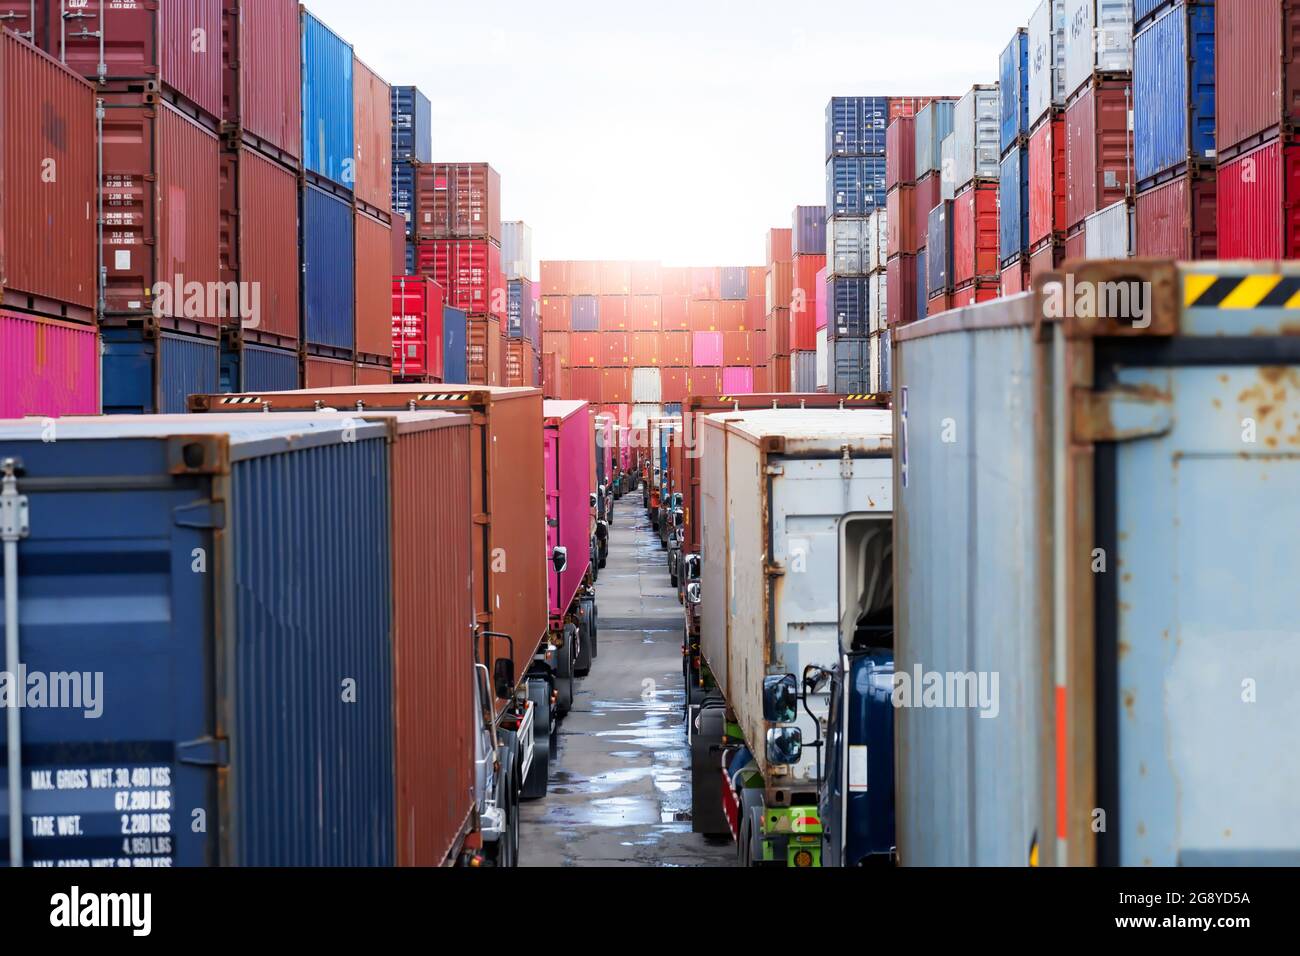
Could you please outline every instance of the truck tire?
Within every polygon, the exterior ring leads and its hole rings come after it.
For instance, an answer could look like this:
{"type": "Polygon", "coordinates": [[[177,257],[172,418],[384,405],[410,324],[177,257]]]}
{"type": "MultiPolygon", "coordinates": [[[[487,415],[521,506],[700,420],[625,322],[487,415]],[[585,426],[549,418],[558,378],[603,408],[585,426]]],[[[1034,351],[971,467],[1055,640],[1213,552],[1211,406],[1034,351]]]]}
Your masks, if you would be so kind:
{"type": "Polygon", "coordinates": [[[523,782],[521,798],[529,801],[546,797],[549,783],[549,752],[551,725],[550,684],[544,680],[529,680],[528,685],[528,695],[534,706],[534,755],[527,777],[523,782]]]}
{"type": "Polygon", "coordinates": [[[730,836],[731,831],[723,809],[722,796],[723,783],[721,757],[725,724],[725,707],[706,704],[701,707],[699,715],[700,727],[691,744],[692,831],[709,836],[730,836]]]}
{"type": "Polygon", "coordinates": [[[557,696],[555,709],[557,717],[562,718],[568,714],[574,698],[574,647],[577,635],[576,628],[570,624],[565,627],[564,642],[558,653],[556,672],[556,684],[557,696]]]}
{"type": "Polygon", "coordinates": [[[755,789],[742,787],[739,801],[740,823],[737,844],[737,865],[743,867],[759,866],[758,852],[763,818],[763,798],[755,789]]]}
{"type": "Polygon", "coordinates": [[[592,609],[593,603],[588,597],[579,601],[579,625],[577,630],[579,647],[574,666],[574,675],[579,678],[585,678],[589,674],[592,664],[592,609]]]}

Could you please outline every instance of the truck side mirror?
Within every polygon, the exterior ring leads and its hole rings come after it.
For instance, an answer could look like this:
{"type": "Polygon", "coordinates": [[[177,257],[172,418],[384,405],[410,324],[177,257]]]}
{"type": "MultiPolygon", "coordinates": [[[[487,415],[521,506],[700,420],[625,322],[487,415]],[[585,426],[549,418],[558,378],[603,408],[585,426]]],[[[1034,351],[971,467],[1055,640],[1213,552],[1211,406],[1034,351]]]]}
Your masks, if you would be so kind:
{"type": "Polygon", "coordinates": [[[598,494],[594,492],[590,494],[590,507],[594,509],[598,504],[598,494]]]}
{"type": "Polygon", "coordinates": [[[551,561],[556,573],[563,573],[567,568],[567,548],[563,546],[556,546],[552,552],[551,561]]]}
{"type": "MultiPolygon", "coordinates": [[[[791,723],[797,719],[798,684],[794,674],[766,676],[763,681],[763,715],[765,720],[775,723],[791,723]]],[[[778,761],[783,763],[792,761],[778,761]]]]}
{"type": "Polygon", "coordinates": [[[769,764],[776,765],[789,765],[798,763],[802,754],[802,733],[798,727],[779,727],[768,729],[766,736],[766,751],[769,764]]]}
{"type": "Polygon", "coordinates": [[[698,581],[700,577],[700,556],[697,554],[691,554],[686,556],[685,561],[686,577],[687,581],[698,581]]]}
{"type": "Polygon", "coordinates": [[[701,603],[701,587],[698,581],[694,581],[687,584],[685,593],[687,602],[692,605],[697,606],[701,603]]]}
{"type": "Polygon", "coordinates": [[[516,684],[514,662],[509,658],[497,658],[494,663],[494,687],[496,695],[499,699],[508,699],[513,693],[516,684]]]}

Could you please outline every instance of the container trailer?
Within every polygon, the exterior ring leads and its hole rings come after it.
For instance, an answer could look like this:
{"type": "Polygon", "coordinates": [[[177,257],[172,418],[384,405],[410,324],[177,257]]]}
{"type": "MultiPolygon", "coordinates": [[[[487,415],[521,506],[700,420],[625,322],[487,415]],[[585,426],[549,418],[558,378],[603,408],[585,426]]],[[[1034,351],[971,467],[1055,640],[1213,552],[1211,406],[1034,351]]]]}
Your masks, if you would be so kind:
{"type": "Polygon", "coordinates": [[[711,683],[691,723],[693,828],[698,832],[735,835],[741,865],[818,866],[825,860],[853,864],[890,860],[893,850],[891,757],[892,706],[881,693],[892,677],[892,422],[885,410],[771,410],[705,415],[700,421],[702,578],[690,591],[702,618],[700,649],[711,683]],[[844,857],[852,831],[853,859],[844,857]]]}
{"type": "Polygon", "coordinates": [[[895,330],[895,430],[903,439],[895,463],[896,670],[901,674],[958,675],[969,693],[949,707],[902,707],[896,711],[898,853],[904,865],[1277,865],[1300,860],[1300,824],[1292,810],[1300,776],[1300,756],[1288,740],[1299,714],[1292,688],[1300,670],[1293,634],[1298,605],[1290,582],[1300,557],[1296,418],[1300,417],[1300,352],[1285,295],[1300,282],[1300,268],[1288,263],[1127,261],[1073,262],[1072,288],[1106,290],[1114,306],[1061,309],[1070,286],[1061,275],[1044,277],[1042,289],[895,330]],[[1136,308],[1115,297],[1124,289],[1146,291],[1136,308]],[[936,580],[956,596],[936,602],[936,580]]]}

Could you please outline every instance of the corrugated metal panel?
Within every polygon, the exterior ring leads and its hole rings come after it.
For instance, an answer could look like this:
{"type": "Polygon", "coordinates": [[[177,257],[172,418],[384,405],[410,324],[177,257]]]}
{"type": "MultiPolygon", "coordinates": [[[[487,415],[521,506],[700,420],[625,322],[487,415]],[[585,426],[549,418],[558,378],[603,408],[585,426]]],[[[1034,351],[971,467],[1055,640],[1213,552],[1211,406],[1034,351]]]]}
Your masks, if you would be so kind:
{"type": "Polygon", "coordinates": [[[997,278],[999,273],[998,248],[998,186],[994,183],[979,183],[957,196],[953,206],[953,283],[959,286],[974,278],[997,278]]]}
{"type": "Polygon", "coordinates": [[[1216,6],[1216,132],[1218,155],[1232,155],[1253,145],[1281,123],[1293,128],[1300,120],[1300,16],[1300,7],[1292,3],[1229,1],[1216,6]]]}
{"type": "Polygon", "coordinates": [[[1003,154],[1022,136],[1027,135],[1029,128],[1028,114],[1029,108],[1028,98],[1029,66],[1028,62],[1029,46],[1028,33],[1025,28],[1019,28],[1013,35],[1012,40],[1000,55],[999,64],[999,149],[1003,154]]]}
{"type": "Polygon", "coordinates": [[[957,142],[955,133],[950,133],[942,142],[940,151],[941,157],[941,167],[943,171],[940,175],[941,188],[940,193],[941,199],[950,200],[954,198],[957,187],[956,170],[957,142]],[[953,171],[950,175],[947,171],[953,171]]]}
{"type": "Polygon", "coordinates": [[[600,366],[608,367],[619,367],[632,365],[630,333],[622,332],[599,332],[600,344],[598,357],[600,366]]]}
{"type": "Polygon", "coordinates": [[[885,202],[885,161],[882,157],[837,157],[828,162],[826,169],[827,208],[829,216],[864,216],[885,202]]]}
{"type": "Polygon", "coordinates": [[[1133,102],[1136,181],[1141,184],[1158,174],[1187,163],[1189,159],[1213,162],[1215,154],[1214,4],[1179,4],[1170,8],[1137,35],[1134,44],[1133,102]]]}
{"type": "Polygon", "coordinates": [[[565,547],[569,555],[568,566],[565,571],[557,573],[548,561],[546,567],[548,599],[552,626],[560,626],[563,619],[573,608],[573,602],[590,567],[591,511],[589,497],[593,490],[594,437],[589,406],[580,400],[565,402],[544,402],[544,425],[543,441],[546,500],[546,555],[552,554],[557,546],[565,547]]]}
{"type": "Polygon", "coordinates": [[[925,290],[928,279],[927,265],[928,259],[928,250],[923,250],[915,259],[915,296],[916,310],[914,318],[919,320],[926,316],[928,299],[925,290]]]}
{"type": "Polygon", "coordinates": [[[1067,224],[1071,229],[1093,212],[1126,196],[1132,163],[1131,152],[1132,138],[1128,120],[1128,80],[1113,80],[1091,87],[1068,107],[1065,114],[1066,142],[1067,224]]]}
{"type": "Polygon", "coordinates": [[[884,156],[889,107],[888,97],[831,97],[826,109],[826,159],[835,156],[884,156]]]}
{"type": "Polygon", "coordinates": [[[0,311],[0,419],[33,416],[93,415],[99,413],[99,341],[94,327],[59,322],[24,314],[0,311]]]}
{"type": "Polygon", "coordinates": [[[1211,169],[1196,175],[1179,177],[1163,185],[1139,194],[1135,202],[1134,227],[1134,249],[1136,255],[1163,258],[1212,260],[1218,258],[1217,229],[1217,172],[1211,169]]]}
{"type": "Polygon", "coordinates": [[[293,173],[254,150],[242,147],[237,153],[222,153],[224,177],[222,196],[222,281],[240,281],[249,292],[243,301],[256,306],[256,316],[238,318],[232,315],[225,324],[242,326],[247,333],[274,335],[286,343],[300,339],[300,311],[299,206],[297,177],[293,173]]]}
{"type": "Polygon", "coordinates": [[[660,368],[633,368],[632,402],[637,403],[652,403],[657,404],[663,401],[663,385],[660,373],[660,368]]]}
{"type": "Polygon", "coordinates": [[[304,167],[308,170],[349,188],[353,188],[354,114],[353,48],[304,8],[302,12],[302,111],[304,167]]]}
{"type": "Polygon", "coordinates": [[[828,221],[827,228],[829,247],[829,260],[831,264],[831,276],[847,276],[864,275],[869,271],[869,238],[868,221],[860,217],[850,218],[837,217],[828,221]]]}
{"type": "Polygon", "coordinates": [[[916,185],[913,198],[913,206],[914,226],[918,251],[923,250],[928,240],[928,214],[941,200],[941,190],[940,173],[930,173],[920,179],[916,185]]]}
{"type": "Polygon", "coordinates": [[[888,280],[886,272],[878,272],[869,277],[869,328],[872,333],[878,332],[888,325],[888,280]]]}
{"type": "Polygon", "coordinates": [[[1277,140],[1239,156],[1221,166],[1218,172],[1218,256],[1222,259],[1274,259],[1294,256],[1300,253],[1300,207],[1294,199],[1300,194],[1300,145],[1290,143],[1284,147],[1277,140]]]}
{"type": "Polygon", "coordinates": [[[916,140],[915,117],[899,117],[890,123],[887,133],[886,164],[886,188],[890,189],[903,184],[912,184],[916,177],[916,140]]]}
{"type": "Polygon", "coordinates": [[[466,362],[467,348],[467,316],[463,310],[443,305],[444,372],[443,381],[449,383],[468,383],[468,374],[466,362]]]}
{"type": "Polygon", "coordinates": [[[231,390],[256,391],[283,391],[297,388],[299,380],[299,355],[294,351],[246,344],[239,357],[242,381],[231,382],[231,390]]]}
{"type": "Polygon", "coordinates": [[[870,309],[870,290],[869,279],[865,278],[833,278],[828,280],[828,323],[829,335],[832,340],[865,338],[869,333],[870,309]]]}
{"type": "Polygon", "coordinates": [[[830,346],[833,353],[833,391],[838,394],[854,394],[870,392],[869,372],[869,341],[865,338],[853,340],[844,340],[832,342],[830,346]]]}
{"type": "Polygon", "coordinates": [[[1067,95],[1072,95],[1082,87],[1094,73],[1116,73],[1131,72],[1133,63],[1133,0],[1067,0],[1065,14],[1065,82],[1067,95]]]}
{"type": "Polygon", "coordinates": [[[692,338],[692,365],[698,367],[721,366],[723,349],[723,332],[694,332],[692,338]]]}
{"type": "Polygon", "coordinates": [[[394,160],[413,160],[423,163],[432,163],[432,125],[431,102],[416,86],[392,86],[391,91],[391,116],[393,137],[392,156],[394,160]]]}
{"type": "MultiPolygon", "coordinates": [[[[720,270],[720,292],[719,297],[724,300],[743,300],[747,298],[748,292],[748,276],[746,267],[725,267],[720,270]]],[[[819,252],[824,245],[824,241],[819,245],[812,248],[819,252]]]]}
{"type": "Polygon", "coordinates": [[[954,117],[953,134],[955,138],[953,160],[954,189],[960,189],[975,178],[997,179],[999,175],[999,128],[1000,94],[997,84],[975,86],[957,102],[954,117]]]}
{"type": "Polygon", "coordinates": [[[91,86],[17,38],[0,34],[0,112],[5,128],[0,140],[0,288],[6,302],[27,307],[34,304],[40,311],[61,314],[60,302],[78,306],[86,319],[96,300],[95,178],[96,174],[95,93],[91,86]],[[52,160],[56,165],[59,189],[42,182],[52,160]],[[49,299],[46,305],[16,301],[13,292],[49,299]]]}
{"type": "Polygon", "coordinates": [[[927,295],[951,290],[953,283],[952,263],[953,245],[952,202],[944,201],[932,210],[929,217],[926,256],[926,287],[927,295]]]}
{"type": "Polygon", "coordinates": [[[312,389],[347,386],[355,383],[355,367],[352,361],[322,359],[309,355],[303,359],[303,384],[305,388],[312,389]]]}
{"type": "Polygon", "coordinates": [[[220,390],[220,350],[216,340],[165,333],[156,338],[145,337],[139,330],[106,328],[102,332],[102,401],[105,414],[180,414],[187,410],[186,400],[190,394],[209,394],[220,390]]]}
{"type": "Polygon", "coordinates": [[[598,328],[604,332],[626,332],[630,326],[630,309],[629,296],[623,295],[600,295],[598,299],[598,328]]]}
{"type": "Polygon", "coordinates": [[[1085,256],[1090,259],[1126,258],[1132,256],[1132,207],[1125,201],[1120,201],[1093,214],[1085,220],[1085,256]]]}
{"type": "Polygon", "coordinates": [[[390,226],[358,211],[355,215],[355,346],[358,353],[388,357],[391,353],[391,303],[390,226]]]}
{"type": "Polygon", "coordinates": [[[826,328],[818,331],[817,342],[817,347],[815,355],[815,386],[819,390],[827,387],[829,381],[828,374],[830,363],[830,353],[829,342],[826,328]]]}
{"type": "Polygon", "coordinates": [[[599,297],[594,295],[579,295],[571,297],[572,327],[573,331],[594,332],[599,330],[599,297]]]}
{"type": "MultiPolygon", "coordinates": [[[[791,363],[792,387],[794,392],[801,393],[816,392],[817,369],[816,368],[817,354],[815,350],[793,350],[790,357],[791,363]]],[[[727,384],[726,370],[724,370],[724,392],[734,391],[727,384]]],[[[747,391],[741,393],[747,395],[747,391]]]]}
{"type": "Polygon", "coordinates": [[[527,279],[531,281],[533,274],[533,231],[524,221],[502,222],[501,252],[504,272],[507,280],[527,279]]]}
{"type": "Polygon", "coordinates": [[[631,402],[632,378],[632,369],[628,368],[621,369],[605,369],[601,371],[600,384],[600,393],[603,401],[612,403],[623,404],[631,402]]]}
{"type": "Polygon", "coordinates": [[[405,220],[404,230],[408,239],[415,236],[416,201],[415,196],[416,185],[415,178],[415,167],[406,161],[394,160],[392,166],[392,209],[394,216],[401,215],[405,220]]]}
{"type": "Polygon", "coordinates": [[[302,226],[304,339],[311,344],[351,350],[355,347],[354,213],[350,205],[308,183],[302,190],[302,226]]]}
{"type": "Polygon", "coordinates": [[[924,249],[917,257],[897,256],[890,259],[886,271],[886,307],[884,313],[886,326],[891,326],[916,319],[917,279],[918,271],[924,283],[924,249]]]}
{"type": "Polygon", "coordinates": [[[353,135],[354,139],[353,172],[355,194],[358,201],[373,207],[382,213],[389,213],[392,205],[391,159],[392,149],[391,108],[390,88],[386,82],[354,56],[353,69],[353,135]]]}
{"type": "Polygon", "coordinates": [[[902,221],[895,225],[895,217],[887,210],[876,210],[870,218],[867,230],[869,271],[875,271],[884,268],[890,255],[897,253],[915,253],[916,235],[910,231],[915,225],[914,208],[916,194],[910,189],[905,195],[899,217],[902,221]]]}
{"type": "Polygon", "coordinates": [[[619,261],[599,261],[598,266],[599,293],[603,296],[625,296],[631,293],[631,262],[619,261]]]}
{"type": "MultiPolygon", "coordinates": [[[[824,254],[826,249],[826,206],[795,206],[792,218],[792,250],[795,255],[824,254]]],[[[728,296],[724,291],[723,298],[745,298],[745,294],[728,296]]],[[[724,290],[727,285],[724,269],[724,290]]]]}
{"type": "MultiPolygon", "coordinates": [[[[500,174],[487,163],[443,164],[420,166],[416,173],[416,234],[421,239],[490,239],[499,244],[501,236],[500,174]]],[[[568,291],[598,293],[599,278],[594,263],[589,263],[590,281],[568,291]]]]}
{"type": "Polygon", "coordinates": [[[1032,247],[1055,233],[1062,232],[1066,229],[1066,141],[1064,116],[1057,114],[1049,121],[1042,124],[1032,135],[1029,142],[1028,243],[1032,247]]]}
{"type": "Polygon", "coordinates": [[[227,58],[227,81],[238,88],[232,91],[228,84],[224,117],[295,159],[301,159],[303,150],[302,133],[302,46],[298,3],[294,0],[227,0],[227,8],[238,7],[238,51],[235,59],[227,58]]]}
{"type": "Polygon", "coordinates": [[[1029,23],[1029,121],[1031,128],[1053,107],[1064,107],[1066,101],[1065,78],[1065,0],[1042,0],[1031,17],[1029,23]]]}
{"type": "Polygon", "coordinates": [[[915,120],[915,176],[918,181],[929,172],[941,172],[941,143],[952,131],[956,103],[949,100],[939,100],[929,104],[917,113],[915,120]]]}
{"type": "Polygon", "coordinates": [[[1027,252],[1029,244],[1029,176],[1028,149],[1024,147],[1018,147],[1009,152],[1002,162],[1002,174],[998,192],[999,250],[1000,262],[1005,263],[1017,256],[1027,252]]]}

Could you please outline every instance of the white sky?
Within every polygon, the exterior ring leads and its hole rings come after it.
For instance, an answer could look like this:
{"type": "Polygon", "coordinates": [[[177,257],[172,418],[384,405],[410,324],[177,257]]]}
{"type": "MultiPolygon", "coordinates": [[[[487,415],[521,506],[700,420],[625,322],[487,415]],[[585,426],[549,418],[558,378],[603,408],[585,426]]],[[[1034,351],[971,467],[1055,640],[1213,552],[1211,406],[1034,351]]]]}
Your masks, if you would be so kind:
{"type": "Polygon", "coordinates": [[[392,84],[416,84],[433,102],[435,161],[489,161],[501,172],[504,219],[522,219],[533,227],[535,259],[656,259],[672,265],[762,264],[766,228],[788,225],[795,204],[824,204],[824,108],[830,95],[959,94],[976,82],[996,82],[998,56],[1017,26],[1026,25],[1038,0],[784,0],[641,0],[485,0],[457,5],[435,0],[309,0],[308,7],[355,46],[358,56],[392,84]]]}

